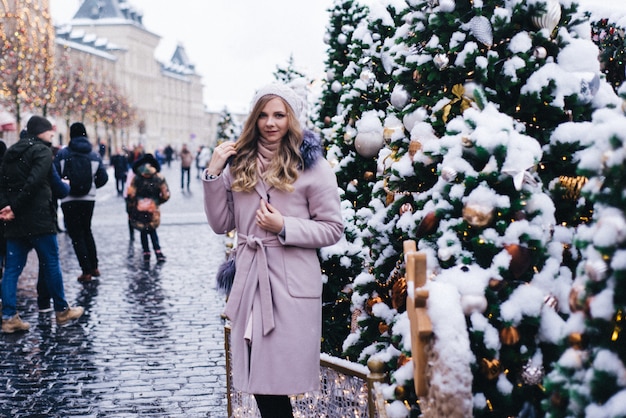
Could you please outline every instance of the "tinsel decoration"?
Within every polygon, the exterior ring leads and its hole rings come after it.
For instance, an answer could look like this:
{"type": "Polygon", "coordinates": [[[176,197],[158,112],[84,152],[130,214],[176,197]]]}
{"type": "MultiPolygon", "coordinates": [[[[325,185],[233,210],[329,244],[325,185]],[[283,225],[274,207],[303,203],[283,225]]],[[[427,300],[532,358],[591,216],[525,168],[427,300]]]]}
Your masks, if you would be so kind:
{"type": "Polygon", "coordinates": [[[357,332],[359,329],[358,319],[362,312],[360,309],[356,308],[352,313],[351,318],[351,323],[350,332],[353,333],[357,332]]]}
{"type": "Polygon", "coordinates": [[[490,360],[482,357],[480,367],[481,372],[487,379],[492,380],[496,379],[499,375],[501,371],[501,365],[499,359],[494,359],[490,360]]]}
{"type": "Polygon", "coordinates": [[[581,190],[588,180],[586,177],[582,176],[571,177],[569,176],[559,176],[559,183],[561,187],[565,190],[564,198],[571,200],[576,200],[579,198],[581,190]]]}
{"type": "Polygon", "coordinates": [[[550,35],[559,23],[561,16],[561,6],[559,0],[546,0],[546,11],[539,14],[531,17],[532,21],[538,29],[547,29],[550,35]]]}
{"type": "Polygon", "coordinates": [[[480,42],[484,44],[485,46],[490,47],[493,45],[493,32],[491,24],[488,18],[484,16],[474,16],[469,22],[471,34],[480,42]]]}

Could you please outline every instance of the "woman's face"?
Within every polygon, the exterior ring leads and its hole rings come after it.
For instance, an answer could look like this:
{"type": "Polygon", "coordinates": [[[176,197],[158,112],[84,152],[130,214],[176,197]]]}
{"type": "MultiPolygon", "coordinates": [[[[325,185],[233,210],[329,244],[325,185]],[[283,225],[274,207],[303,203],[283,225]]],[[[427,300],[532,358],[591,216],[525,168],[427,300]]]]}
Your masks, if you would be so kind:
{"type": "Polygon", "coordinates": [[[266,103],[262,109],[257,121],[257,127],[262,137],[269,142],[278,142],[288,133],[289,120],[286,106],[282,99],[275,97],[266,103]]]}

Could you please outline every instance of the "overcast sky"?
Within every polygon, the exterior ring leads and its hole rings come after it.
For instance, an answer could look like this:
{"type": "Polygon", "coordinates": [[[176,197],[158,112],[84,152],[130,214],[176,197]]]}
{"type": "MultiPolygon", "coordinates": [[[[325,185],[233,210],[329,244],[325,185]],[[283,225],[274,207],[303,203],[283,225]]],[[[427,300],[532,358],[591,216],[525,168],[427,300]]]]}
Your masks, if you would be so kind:
{"type": "MultiPolygon", "coordinates": [[[[328,10],[333,4],[332,0],[141,0],[128,0],[130,4],[143,13],[145,28],[163,37],[157,52],[157,58],[164,61],[170,58],[178,41],[184,45],[189,58],[196,66],[196,70],[203,78],[205,103],[213,110],[221,110],[226,106],[233,112],[248,112],[251,98],[257,88],[274,80],[272,73],[276,71],[277,64],[284,65],[292,54],[296,66],[312,77],[323,78],[327,46],[323,41],[329,18],[328,10]]],[[[68,23],[78,9],[81,0],[50,0],[51,13],[55,23],[68,23]]],[[[594,10],[615,10],[622,16],[626,15],[626,0],[577,0],[594,10]]],[[[367,4],[374,0],[364,0],[362,4],[367,4]]]]}
{"type": "MultiPolygon", "coordinates": [[[[156,56],[162,60],[169,59],[179,41],[183,44],[191,62],[196,65],[196,70],[203,78],[205,103],[213,110],[220,110],[226,106],[232,111],[248,112],[250,101],[256,89],[274,80],[272,73],[276,71],[277,65],[285,65],[292,54],[296,66],[312,77],[323,77],[327,46],[323,41],[329,18],[328,10],[332,5],[332,0],[274,0],[268,1],[250,0],[129,0],[130,5],[143,12],[145,28],[163,37],[156,56]]],[[[56,24],[69,22],[79,7],[80,0],[49,0],[53,20],[56,24]]]]}

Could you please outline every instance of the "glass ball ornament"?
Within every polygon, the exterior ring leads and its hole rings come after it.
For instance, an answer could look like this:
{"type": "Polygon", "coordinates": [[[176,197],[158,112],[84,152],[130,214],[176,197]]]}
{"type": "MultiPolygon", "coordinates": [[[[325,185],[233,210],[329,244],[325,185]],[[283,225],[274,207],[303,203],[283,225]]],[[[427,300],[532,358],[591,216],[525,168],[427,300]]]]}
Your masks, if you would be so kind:
{"type": "Polygon", "coordinates": [[[538,46],[534,48],[533,52],[533,56],[536,58],[541,59],[545,59],[547,56],[547,49],[541,46],[538,46]]]}
{"type": "Polygon", "coordinates": [[[383,135],[377,132],[361,132],[357,134],[354,142],[355,148],[358,154],[365,158],[375,157],[385,144],[384,140],[383,135]]]}
{"type": "Polygon", "coordinates": [[[449,59],[447,55],[442,53],[438,54],[437,53],[433,59],[433,61],[436,67],[441,71],[445,69],[449,66],[449,59]]]}

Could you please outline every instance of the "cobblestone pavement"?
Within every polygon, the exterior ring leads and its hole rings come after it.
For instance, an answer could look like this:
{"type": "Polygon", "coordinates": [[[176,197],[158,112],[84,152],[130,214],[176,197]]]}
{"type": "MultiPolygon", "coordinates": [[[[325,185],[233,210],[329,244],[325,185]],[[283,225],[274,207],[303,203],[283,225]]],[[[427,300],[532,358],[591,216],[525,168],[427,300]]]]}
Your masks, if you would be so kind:
{"type": "Polygon", "coordinates": [[[37,259],[33,251],[18,286],[18,312],[31,326],[30,332],[0,335],[0,417],[226,417],[226,387],[223,324],[220,317],[225,300],[214,291],[214,278],[217,267],[224,257],[224,239],[210,231],[203,213],[201,183],[192,169],[191,192],[180,190],[180,169],[177,163],[163,169],[172,193],[171,200],[162,206],[162,223],[158,230],[160,242],[168,261],[158,266],[153,253],[150,265],[144,266],[138,232],[134,242],[130,242],[123,197],[117,196],[112,170],[107,185],[98,191],[93,229],[98,249],[101,275],[99,282],[82,285],[75,280],[81,273],[67,234],[58,235],[67,300],[73,305],[83,305],[87,311],[79,321],[60,327],[55,324],[54,313],[39,314],[36,302],[37,259]]]}

